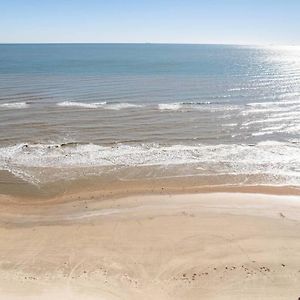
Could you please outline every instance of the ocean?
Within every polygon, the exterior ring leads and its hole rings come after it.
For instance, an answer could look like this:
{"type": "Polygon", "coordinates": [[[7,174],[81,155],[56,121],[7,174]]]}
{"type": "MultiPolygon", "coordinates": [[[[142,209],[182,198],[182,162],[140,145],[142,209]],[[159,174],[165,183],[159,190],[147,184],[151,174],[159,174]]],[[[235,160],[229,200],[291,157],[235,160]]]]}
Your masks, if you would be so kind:
{"type": "Polygon", "coordinates": [[[32,185],[40,188],[49,183],[74,180],[91,177],[99,179],[109,177],[123,181],[156,179],[163,178],[192,178],[200,184],[223,186],[300,186],[300,47],[212,45],[116,44],[1,44],[0,49],[0,190],[19,183],[32,185]]]}

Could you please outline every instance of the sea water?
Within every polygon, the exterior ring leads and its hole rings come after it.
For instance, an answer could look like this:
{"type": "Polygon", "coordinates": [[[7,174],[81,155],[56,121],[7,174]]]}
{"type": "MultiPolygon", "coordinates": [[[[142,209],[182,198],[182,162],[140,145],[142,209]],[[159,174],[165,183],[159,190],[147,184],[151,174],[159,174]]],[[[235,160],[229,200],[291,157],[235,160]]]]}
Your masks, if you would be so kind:
{"type": "Polygon", "coordinates": [[[213,45],[115,44],[40,44],[4,45],[0,47],[0,170],[8,172],[29,183],[39,184],[93,175],[101,177],[107,173],[117,177],[125,173],[130,178],[137,174],[139,178],[183,176],[210,177],[212,185],[215,178],[222,176],[221,184],[255,184],[300,186],[300,47],[277,47],[213,45]],[[138,173],[131,171],[140,169],[138,173]]]}

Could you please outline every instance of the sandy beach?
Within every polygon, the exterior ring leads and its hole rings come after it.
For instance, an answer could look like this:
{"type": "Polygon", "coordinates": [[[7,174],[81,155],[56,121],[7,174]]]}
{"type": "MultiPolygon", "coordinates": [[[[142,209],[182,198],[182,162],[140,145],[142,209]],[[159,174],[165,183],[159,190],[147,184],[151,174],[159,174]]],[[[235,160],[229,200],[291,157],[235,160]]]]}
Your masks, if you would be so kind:
{"type": "Polygon", "coordinates": [[[18,0],[0,1],[0,112],[0,300],[300,300],[300,0],[282,1],[140,1],[136,0],[120,1],[18,0]]]}
{"type": "Polygon", "coordinates": [[[218,193],[146,195],[132,195],[127,197],[103,200],[96,196],[87,195],[73,196],[67,201],[49,200],[39,204],[28,199],[22,201],[3,195],[0,200],[0,299],[10,300],[25,299],[107,300],[114,299],[297,299],[300,295],[300,209],[299,196],[280,196],[249,193],[218,193]]]}

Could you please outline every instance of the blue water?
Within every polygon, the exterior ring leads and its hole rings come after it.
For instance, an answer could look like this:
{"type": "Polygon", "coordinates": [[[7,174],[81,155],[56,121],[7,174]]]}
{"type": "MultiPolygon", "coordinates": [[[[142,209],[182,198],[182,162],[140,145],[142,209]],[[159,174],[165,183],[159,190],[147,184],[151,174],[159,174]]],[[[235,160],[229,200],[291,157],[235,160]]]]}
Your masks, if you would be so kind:
{"type": "Polygon", "coordinates": [[[270,53],[264,49],[235,46],[193,45],[118,44],[43,44],[39,45],[33,44],[23,45],[1,45],[0,60],[1,64],[0,69],[1,74],[31,74],[66,75],[147,75],[151,76],[162,75],[182,75],[187,76],[191,75],[202,76],[230,76],[246,74],[251,70],[257,72],[255,68],[268,59],[270,53]]]}
{"type": "Polygon", "coordinates": [[[27,93],[29,101],[38,97],[41,102],[60,100],[64,97],[71,101],[76,100],[86,102],[102,99],[113,101],[152,102],[163,100],[171,101],[191,99],[219,101],[219,98],[230,97],[229,102],[260,100],[263,93],[264,100],[272,100],[277,95],[283,95],[288,91],[299,91],[299,86],[291,84],[286,81],[286,76],[293,75],[292,80],[298,79],[293,72],[295,67],[289,56],[285,57],[286,53],[293,56],[299,61],[299,51],[236,46],[194,45],[163,45],[143,44],[139,45],[129,44],[52,44],[48,45],[0,45],[0,75],[1,101],[24,99],[21,94],[27,93]],[[241,88],[245,88],[242,93],[229,93],[230,88],[241,88]]]}
{"type": "Polygon", "coordinates": [[[269,47],[210,45],[104,44],[44,44],[40,45],[0,45],[0,168],[8,170],[25,178],[38,178],[31,168],[59,167],[81,168],[92,167],[101,168],[109,162],[118,168],[124,166],[136,167],[153,165],[162,166],[187,165],[187,169],[177,168],[175,173],[188,175],[192,164],[202,175],[223,174],[243,174],[247,180],[256,174],[266,174],[259,182],[298,185],[300,165],[300,47],[269,47]]]}

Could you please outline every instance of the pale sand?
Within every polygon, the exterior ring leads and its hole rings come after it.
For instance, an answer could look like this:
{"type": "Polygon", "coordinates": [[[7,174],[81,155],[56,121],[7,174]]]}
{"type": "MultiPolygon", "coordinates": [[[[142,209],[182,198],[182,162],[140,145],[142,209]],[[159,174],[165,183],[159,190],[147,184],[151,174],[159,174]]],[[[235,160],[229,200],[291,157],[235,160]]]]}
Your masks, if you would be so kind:
{"type": "Polygon", "coordinates": [[[255,194],[223,193],[176,195],[131,196],[126,198],[100,201],[95,198],[86,202],[84,197],[75,201],[48,202],[36,204],[29,202],[20,202],[6,196],[0,197],[0,299],[8,300],[17,299],[43,299],[84,300],[107,299],[289,299],[300,298],[300,196],[278,196],[255,194]]]}

